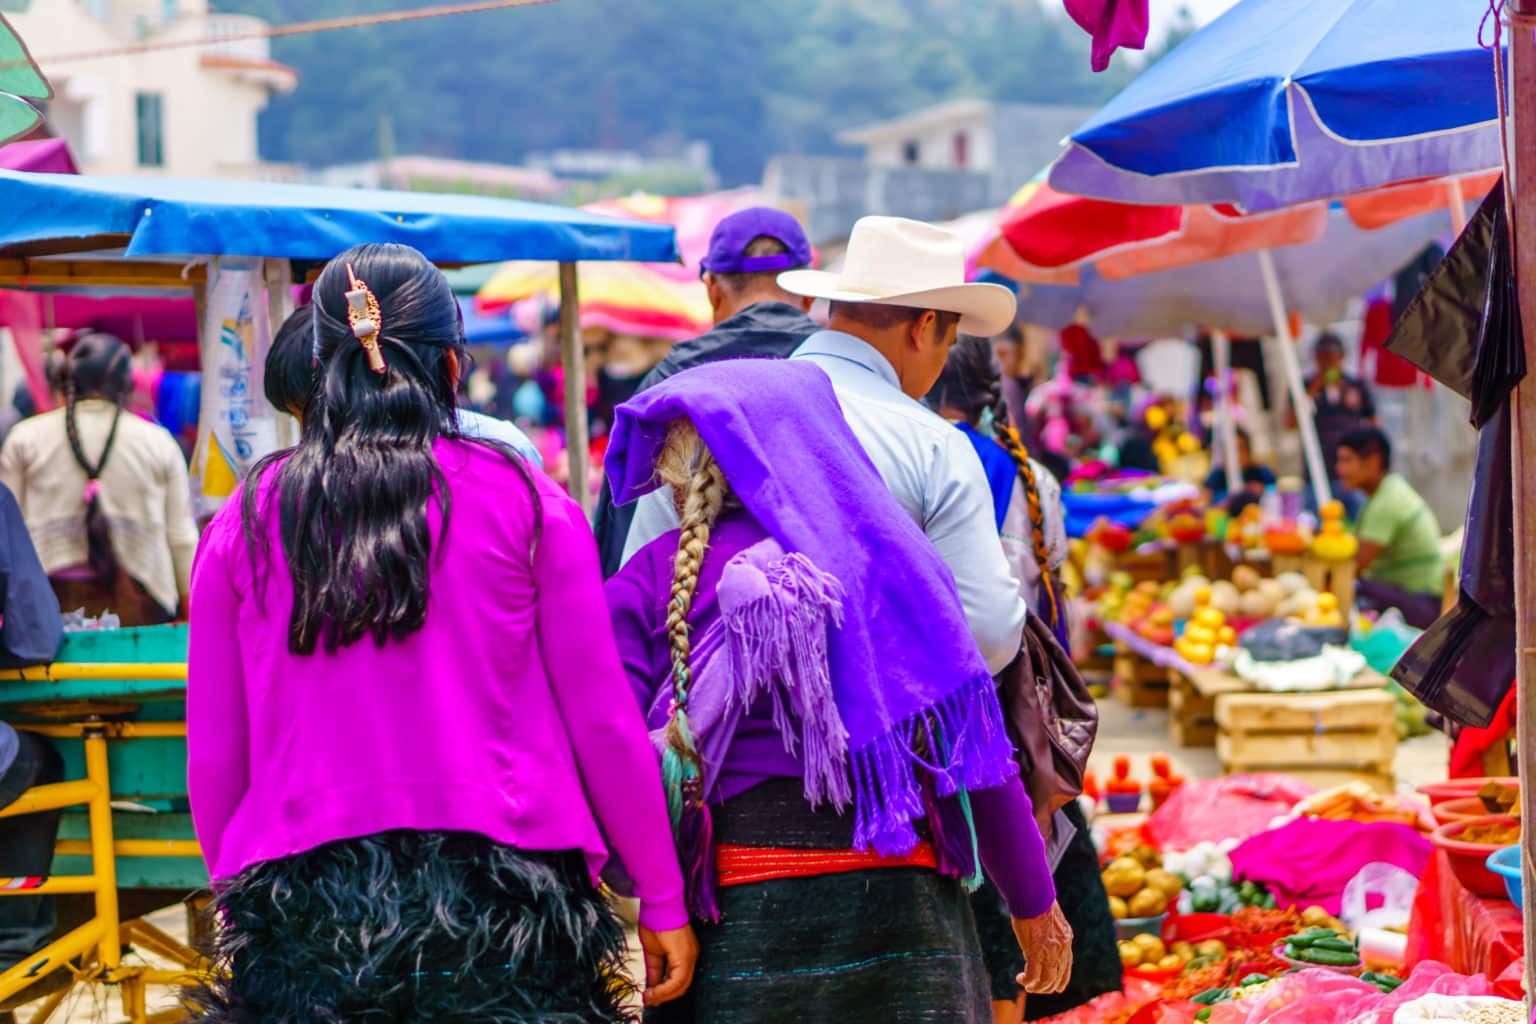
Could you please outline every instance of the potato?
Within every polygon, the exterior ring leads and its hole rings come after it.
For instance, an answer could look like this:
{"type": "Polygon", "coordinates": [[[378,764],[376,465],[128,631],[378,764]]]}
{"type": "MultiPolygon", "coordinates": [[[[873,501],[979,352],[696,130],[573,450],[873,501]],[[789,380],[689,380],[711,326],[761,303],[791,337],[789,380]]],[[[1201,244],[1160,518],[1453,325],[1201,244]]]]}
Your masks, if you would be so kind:
{"type": "Polygon", "coordinates": [[[1130,941],[1122,941],[1117,944],[1122,965],[1127,968],[1134,968],[1142,962],[1142,954],[1140,948],[1130,941]]]}
{"type": "Polygon", "coordinates": [[[1259,572],[1251,566],[1244,565],[1235,566],[1231,573],[1231,583],[1241,591],[1245,592],[1255,589],[1260,583],[1262,578],[1259,572]]]}
{"type": "Polygon", "coordinates": [[[1157,965],[1159,970],[1169,971],[1182,969],[1184,965],[1184,961],[1176,955],[1170,953],[1159,960],[1157,965]]]}
{"type": "Polygon", "coordinates": [[[1212,593],[1211,606],[1228,615],[1237,614],[1240,597],[1240,592],[1235,585],[1228,581],[1217,581],[1211,588],[1212,593]]]}
{"type": "Polygon", "coordinates": [[[1293,595],[1299,591],[1310,588],[1309,582],[1303,574],[1296,572],[1287,572],[1276,576],[1274,582],[1279,585],[1287,596],[1293,595]]]}
{"type": "Polygon", "coordinates": [[[1138,893],[1144,887],[1145,870],[1140,863],[1130,857],[1122,857],[1112,862],[1103,872],[1103,880],[1106,888],[1111,895],[1129,898],[1138,893]]]}
{"type": "Polygon", "coordinates": [[[1253,589],[1242,594],[1239,601],[1239,612],[1242,617],[1252,619],[1266,619],[1272,617],[1275,611],[1275,604],[1261,589],[1253,589]]]}
{"type": "Polygon", "coordinates": [[[1193,945],[1186,941],[1177,941],[1172,944],[1171,949],[1171,953],[1178,956],[1186,962],[1195,957],[1196,953],[1193,945]]]}
{"type": "Polygon", "coordinates": [[[1167,954],[1167,949],[1159,937],[1149,934],[1139,934],[1132,939],[1142,953],[1142,962],[1149,963],[1155,963],[1167,954]]]}
{"type": "Polygon", "coordinates": [[[1177,898],[1183,888],[1183,884],[1179,876],[1160,868],[1145,873],[1145,885],[1160,891],[1171,901],[1177,898]]]}
{"type": "Polygon", "coordinates": [[[1133,918],[1148,918],[1157,916],[1165,912],[1168,905],[1168,897],[1162,892],[1153,888],[1143,888],[1132,896],[1129,902],[1129,908],[1133,918]]]}
{"type": "Polygon", "coordinates": [[[1220,940],[1211,939],[1196,944],[1195,951],[1198,956],[1210,956],[1223,959],[1227,953],[1226,945],[1220,940]]]}
{"type": "Polygon", "coordinates": [[[1129,909],[1127,903],[1123,898],[1116,896],[1110,896],[1109,901],[1112,917],[1116,920],[1123,920],[1129,916],[1129,909]]]}
{"type": "Polygon", "coordinates": [[[1260,582],[1257,588],[1258,592],[1264,594],[1275,606],[1282,602],[1288,594],[1284,587],[1275,579],[1265,579],[1260,582]]]}
{"type": "Polygon", "coordinates": [[[1316,927],[1325,925],[1331,917],[1323,907],[1313,905],[1304,909],[1302,913],[1302,922],[1309,927],[1316,927]]]}

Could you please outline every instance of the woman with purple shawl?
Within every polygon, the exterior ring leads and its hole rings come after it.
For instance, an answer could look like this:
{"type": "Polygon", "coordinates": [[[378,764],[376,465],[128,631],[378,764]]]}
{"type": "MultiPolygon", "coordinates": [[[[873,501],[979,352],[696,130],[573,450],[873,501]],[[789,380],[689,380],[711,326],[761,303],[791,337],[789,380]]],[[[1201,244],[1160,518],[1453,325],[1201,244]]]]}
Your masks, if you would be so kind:
{"type": "Polygon", "coordinates": [[[739,360],[687,370],[619,408],[606,468],[618,502],[627,502],[664,484],[671,487],[682,527],[641,550],[606,587],[621,657],[658,749],[701,951],[694,986],[682,1001],[653,1011],[655,1021],[990,1022],[989,985],[966,894],[987,872],[1004,895],[1028,964],[1019,982],[1032,992],[1058,991],[1069,975],[1071,934],[1057,906],[1045,853],[1006,733],[993,682],[971,636],[952,576],[921,531],[891,495],[846,423],[827,375],[810,364],[739,360]]]}

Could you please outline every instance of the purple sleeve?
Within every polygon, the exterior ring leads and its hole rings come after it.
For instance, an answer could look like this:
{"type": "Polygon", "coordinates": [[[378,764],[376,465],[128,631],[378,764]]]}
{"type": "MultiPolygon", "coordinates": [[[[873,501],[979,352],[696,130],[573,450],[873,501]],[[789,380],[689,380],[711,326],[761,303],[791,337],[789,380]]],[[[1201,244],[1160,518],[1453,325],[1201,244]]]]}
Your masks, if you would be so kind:
{"type": "Polygon", "coordinates": [[[654,564],[647,551],[642,551],[629,561],[620,572],[608,580],[604,589],[620,660],[642,716],[647,716],[663,677],[663,668],[666,651],[659,633],[662,628],[654,564]]]}
{"type": "Polygon", "coordinates": [[[1001,892],[1012,917],[1026,920],[1045,914],[1057,898],[1043,840],[1033,815],[1032,805],[1020,778],[1016,777],[1008,784],[974,792],[970,796],[980,854],[985,872],[1001,892]]]}
{"type": "Polygon", "coordinates": [[[186,701],[188,794],[195,832],[210,872],[218,865],[222,838],[249,785],[249,734],[238,623],[240,598],[230,577],[230,550],[239,550],[229,541],[230,523],[238,524],[239,491],[209,527],[192,567],[186,701]]]}
{"type": "Polygon", "coordinates": [[[637,706],[627,690],[609,619],[591,611],[605,607],[595,540],[578,507],[562,494],[543,493],[544,529],[535,563],[539,598],[536,613],[541,652],[592,811],[632,879],[641,905],[640,924],[653,930],[671,930],[688,924],[682,877],[671,835],[658,761],[637,706]],[[582,642],[572,642],[570,622],[587,622],[582,642]]]}

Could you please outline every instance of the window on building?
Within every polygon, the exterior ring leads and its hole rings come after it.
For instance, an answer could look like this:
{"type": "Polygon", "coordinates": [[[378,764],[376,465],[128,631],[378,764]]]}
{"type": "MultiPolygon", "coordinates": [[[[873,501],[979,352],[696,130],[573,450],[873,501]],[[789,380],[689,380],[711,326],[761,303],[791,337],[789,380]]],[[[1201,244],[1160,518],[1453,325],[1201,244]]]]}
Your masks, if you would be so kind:
{"type": "Polygon", "coordinates": [[[902,144],[902,154],[903,162],[908,165],[915,165],[920,162],[921,154],[921,150],[920,143],[915,140],[908,140],[902,144]]]}
{"type": "Polygon", "coordinates": [[[161,7],[161,19],[162,23],[169,23],[175,20],[178,14],[179,0],[162,0],[161,7]]]}
{"type": "Polygon", "coordinates": [[[138,93],[136,97],[138,163],[145,167],[162,167],[164,163],[163,98],[159,93],[138,93]]]}
{"type": "Polygon", "coordinates": [[[953,161],[956,169],[966,169],[969,165],[969,137],[964,131],[955,133],[953,140],[953,161]]]}

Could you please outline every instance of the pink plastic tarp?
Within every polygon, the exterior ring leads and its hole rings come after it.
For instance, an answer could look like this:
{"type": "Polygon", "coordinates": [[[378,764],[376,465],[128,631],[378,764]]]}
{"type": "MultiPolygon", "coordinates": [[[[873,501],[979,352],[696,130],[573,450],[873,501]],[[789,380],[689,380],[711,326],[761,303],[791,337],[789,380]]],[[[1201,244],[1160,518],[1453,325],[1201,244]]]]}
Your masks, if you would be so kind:
{"type": "Polygon", "coordinates": [[[65,141],[61,139],[42,139],[33,141],[14,142],[0,147],[0,169],[38,173],[79,174],[78,169],[65,141]]]}

